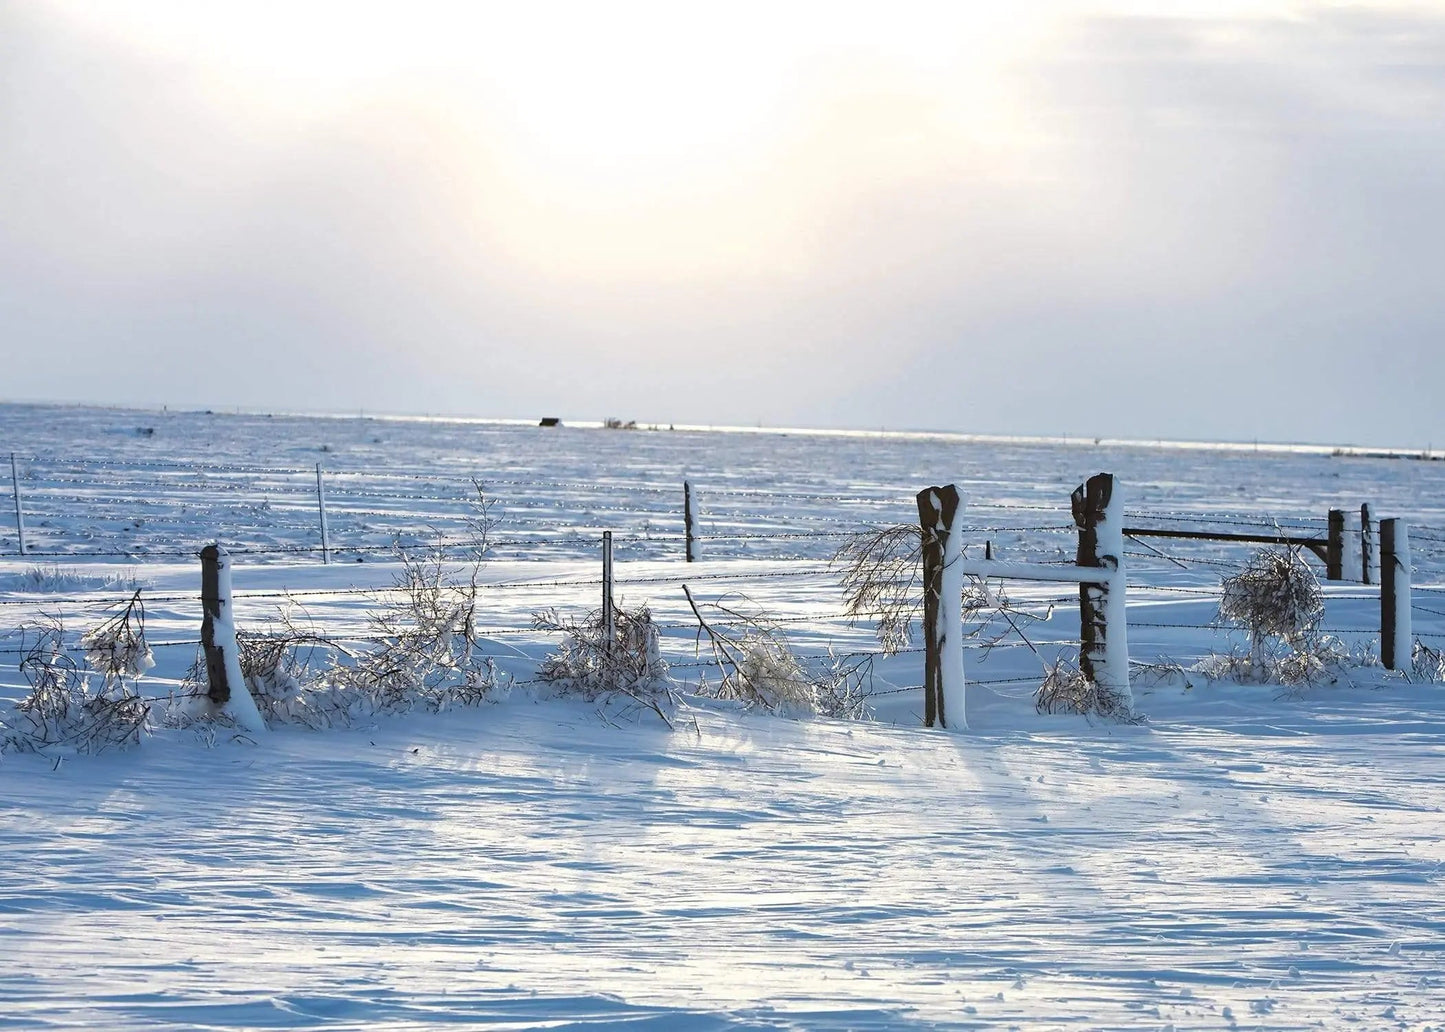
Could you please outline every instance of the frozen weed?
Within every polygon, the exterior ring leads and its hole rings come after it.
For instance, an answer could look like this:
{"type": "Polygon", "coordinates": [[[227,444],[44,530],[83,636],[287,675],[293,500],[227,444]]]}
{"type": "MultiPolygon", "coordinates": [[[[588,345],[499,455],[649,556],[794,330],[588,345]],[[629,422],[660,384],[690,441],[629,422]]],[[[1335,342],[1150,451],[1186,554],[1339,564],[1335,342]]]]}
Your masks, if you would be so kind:
{"type": "Polygon", "coordinates": [[[1075,714],[1115,721],[1128,722],[1134,719],[1126,697],[1087,678],[1076,664],[1067,662],[1061,657],[1045,667],[1044,677],[1035,697],[1036,712],[1047,714],[1075,714]]]}
{"type": "Polygon", "coordinates": [[[32,690],[0,718],[0,751],[30,752],[48,754],[71,752],[85,754],[138,744],[146,726],[150,708],[125,677],[135,678],[140,656],[150,656],[144,644],[143,626],[133,627],[140,647],[122,650],[123,658],[99,670],[103,674],[101,690],[90,692],[90,675],[79,668],[64,645],[64,626],[53,620],[21,628],[22,658],[18,667],[32,690]],[[124,663],[124,675],[118,671],[124,663]]]}
{"type": "Polygon", "coordinates": [[[136,591],[143,587],[134,570],[113,574],[91,575],[64,568],[56,563],[28,567],[19,573],[3,578],[3,586],[8,590],[35,593],[76,593],[85,591],[110,590],[136,591]]]}
{"type": "MultiPolygon", "coordinates": [[[[494,697],[499,683],[492,660],[483,654],[474,629],[478,566],[460,575],[452,574],[440,553],[420,556],[400,551],[401,570],[392,589],[376,595],[377,608],[370,613],[369,649],[357,649],[297,626],[283,610],[280,627],[261,634],[238,633],[239,660],[246,685],[267,723],[294,723],[317,729],[350,725],[377,715],[422,709],[438,712],[457,706],[476,706],[494,697]]],[[[187,692],[168,707],[165,720],[172,726],[192,726],[217,720],[215,709],[203,703],[207,690],[204,658],[199,658],[186,679],[187,692]]]]}
{"type": "Polygon", "coordinates": [[[495,510],[497,504],[487,497],[484,482],[473,476],[470,481],[475,491],[475,497],[469,500],[467,513],[462,520],[467,530],[472,558],[479,561],[486,557],[491,550],[492,533],[501,521],[495,510]]]}
{"type": "Polygon", "coordinates": [[[135,680],[155,666],[154,656],[145,639],[144,628],[145,614],[140,591],[136,590],[130,601],[121,613],[82,635],[80,643],[90,667],[103,675],[106,690],[115,685],[123,686],[126,679],[135,680]]]}
{"type": "Polygon", "coordinates": [[[352,663],[333,665],[323,673],[316,690],[331,698],[328,707],[355,717],[359,712],[406,711],[418,706],[438,712],[454,705],[476,705],[488,699],[498,685],[493,662],[482,654],[475,629],[478,566],[474,564],[464,578],[451,575],[440,553],[422,557],[400,552],[401,569],[392,591],[378,599],[383,604],[369,616],[374,649],[354,656],[352,663]]]}
{"type": "Polygon", "coordinates": [[[845,614],[854,621],[870,618],[876,620],[876,635],[885,654],[894,654],[910,645],[912,623],[922,615],[922,538],[919,526],[904,524],[869,530],[849,538],[834,554],[832,562],[841,572],[840,581],[845,597],[845,614]]]}
{"type": "Polygon", "coordinates": [[[1412,679],[1418,682],[1433,684],[1445,684],[1445,653],[1430,647],[1417,640],[1412,651],[1412,679]]]}
{"type": "Polygon", "coordinates": [[[591,612],[581,621],[562,617],[553,609],[534,614],[533,623],[536,629],[563,633],[563,638],[556,651],[545,658],[538,670],[538,678],[563,694],[606,703],[610,697],[621,696],[651,711],[671,725],[668,713],[674,701],[672,680],[661,654],[659,633],[648,606],[629,609],[619,606],[614,608],[610,635],[601,610],[591,612]]]}
{"type": "Polygon", "coordinates": [[[1272,639],[1279,639],[1287,643],[1301,639],[1316,627],[1324,612],[1322,591],[1317,579],[1295,549],[1271,549],[1258,550],[1241,572],[1222,581],[1223,595],[1219,604],[1218,619],[1221,623],[1232,624],[1242,627],[1249,633],[1252,651],[1258,651],[1272,639]]]}
{"type": "Polygon", "coordinates": [[[782,714],[809,714],[851,719],[865,719],[872,714],[867,701],[872,689],[872,657],[829,654],[826,664],[811,667],[793,651],[780,628],[752,605],[745,611],[735,601],[725,605],[721,600],[708,605],[721,619],[706,620],[686,585],[683,589],[699,623],[699,637],[706,633],[721,674],[715,685],[702,680],[699,693],[782,714]]]}
{"type": "Polygon", "coordinates": [[[1238,650],[1206,657],[1194,669],[1203,676],[1213,680],[1229,680],[1244,684],[1272,684],[1294,689],[1334,684],[1349,679],[1350,666],[1369,665],[1368,656],[1354,656],[1338,639],[1328,635],[1308,633],[1295,636],[1289,640],[1268,640],[1245,652],[1238,650]]]}

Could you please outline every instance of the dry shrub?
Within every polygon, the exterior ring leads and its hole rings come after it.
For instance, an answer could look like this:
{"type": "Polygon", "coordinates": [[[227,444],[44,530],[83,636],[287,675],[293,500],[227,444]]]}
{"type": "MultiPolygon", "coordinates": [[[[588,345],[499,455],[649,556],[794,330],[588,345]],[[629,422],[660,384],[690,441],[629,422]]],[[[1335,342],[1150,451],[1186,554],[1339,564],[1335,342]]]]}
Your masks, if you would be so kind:
{"type": "Polygon", "coordinates": [[[80,644],[86,655],[86,660],[92,669],[102,674],[106,689],[140,677],[155,665],[154,656],[145,639],[144,629],[145,615],[141,592],[137,590],[123,611],[81,636],[80,644]]]}
{"type": "Polygon", "coordinates": [[[1218,614],[1219,621],[1244,627],[1250,635],[1252,652],[1274,637],[1289,643],[1301,638],[1316,627],[1324,612],[1322,591],[1316,578],[1295,549],[1270,549],[1259,550],[1240,573],[1224,579],[1218,614]]]}
{"type": "Polygon", "coordinates": [[[366,653],[348,655],[351,662],[333,665],[322,673],[319,683],[298,696],[315,708],[349,718],[387,711],[408,711],[418,706],[437,712],[455,705],[477,705],[489,699],[498,684],[493,662],[482,654],[475,629],[478,566],[474,563],[463,577],[450,574],[440,552],[421,557],[402,551],[398,554],[402,569],[391,592],[377,599],[381,606],[368,616],[375,647],[366,653]]]}
{"type": "Polygon", "coordinates": [[[535,629],[564,633],[557,650],[545,658],[538,670],[539,679],[566,695],[576,695],[588,701],[607,701],[620,695],[655,713],[671,726],[668,713],[674,702],[672,681],[660,651],[660,634],[647,605],[631,610],[620,606],[614,607],[612,633],[610,637],[601,610],[590,612],[581,622],[560,616],[554,609],[534,614],[535,629]]]}
{"type": "Polygon", "coordinates": [[[1418,682],[1433,684],[1445,683],[1445,654],[1416,639],[1412,652],[1412,664],[1411,671],[1412,679],[1418,682]]]}
{"type": "Polygon", "coordinates": [[[1339,640],[1316,631],[1324,612],[1323,594],[1317,579],[1296,549],[1265,548],[1255,553],[1241,573],[1224,579],[1217,622],[1243,627],[1249,634],[1250,646],[1247,656],[1236,652],[1206,658],[1197,669],[1207,677],[1247,683],[1279,684],[1292,688],[1339,681],[1350,659],[1349,651],[1339,640]]]}
{"type": "Polygon", "coordinates": [[[1192,690],[1195,686],[1189,675],[1193,671],[1182,664],[1167,657],[1161,657],[1153,662],[1131,662],[1131,683],[1133,687],[1147,690],[1159,688],[1179,688],[1187,692],[1192,690]]]}
{"type": "Polygon", "coordinates": [[[7,590],[35,593],[72,593],[86,591],[136,591],[142,586],[134,570],[124,572],[99,575],[79,573],[55,563],[27,567],[22,573],[0,578],[0,586],[7,590]]]}
{"type": "Polygon", "coordinates": [[[91,676],[80,668],[65,648],[63,624],[54,620],[20,628],[22,655],[19,668],[32,690],[0,718],[0,752],[8,751],[53,754],[69,752],[86,754],[138,744],[146,727],[150,708],[125,678],[133,679],[150,666],[142,661],[151,654],[144,641],[143,623],[130,621],[137,602],[134,598],[125,613],[85,636],[86,640],[98,635],[94,653],[103,682],[99,691],[90,691],[91,676]],[[130,639],[113,654],[101,646],[116,631],[116,620],[122,621],[128,629],[117,637],[130,639]]]}
{"type": "Polygon", "coordinates": [[[701,694],[783,714],[808,714],[850,719],[865,719],[872,714],[867,701],[872,689],[872,658],[868,656],[839,656],[831,652],[823,664],[811,666],[793,651],[780,628],[742,596],[706,604],[716,615],[712,621],[705,618],[686,585],[684,591],[699,623],[699,640],[705,632],[722,675],[714,686],[704,679],[698,688],[701,694]]]}
{"type": "Polygon", "coordinates": [[[833,555],[832,564],[841,571],[840,583],[845,595],[845,613],[852,620],[875,619],[877,639],[885,654],[895,654],[910,645],[912,623],[922,615],[922,535],[918,525],[894,525],[860,533],[848,539],[833,555]]]}
{"type": "Polygon", "coordinates": [[[472,557],[476,560],[484,559],[491,550],[492,533],[500,523],[500,518],[496,512],[496,503],[486,496],[484,482],[473,476],[470,480],[476,494],[475,498],[469,499],[467,512],[463,519],[469,538],[469,547],[472,557]]]}
{"type": "Polygon", "coordinates": [[[261,633],[237,632],[239,663],[247,687],[264,719],[270,722],[299,717],[299,713],[292,713],[304,692],[303,683],[308,675],[308,664],[298,657],[302,648],[315,646],[307,638],[296,633],[287,623],[285,630],[271,630],[261,633]]]}
{"type": "Polygon", "coordinates": [[[1238,650],[1206,657],[1194,669],[1211,680],[1230,680],[1244,684],[1275,684],[1290,688],[1304,688],[1337,683],[1348,678],[1348,669],[1354,660],[1349,650],[1335,637],[1311,632],[1299,635],[1288,641],[1271,639],[1246,653],[1238,650]]]}
{"type": "Polygon", "coordinates": [[[1132,721],[1134,717],[1124,696],[1087,678],[1077,665],[1059,658],[1045,668],[1044,678],[1034,698],[1037,712],[1047,714],[1074,714],[1114,721],[1132,721]]]}
{"type": "MultiPolygon", "coordinates": [[[[377,715],[422,709],[439,712],[458,705],[475,706],[494,697],[499,683],[493,662],[482,653],[475,629],[478,565],[454,575],[439,552],[423,556],[400,551],[401,570],[391,590],[375,596],[376,607],[369,615],[371,649],[360,651],[294,624],[289,603],[279,627],[260,634],[238,633],[239,660],[246,685],[267,723],[294,723],[317,729],[350,725],[377,715]]],[[[204,659],[198,659],[187,678],[187,694],[173,702],[165,717],[173,727],[206,724],[218,718],[214,707],[196,703],[207,691],[204,659]]]]}

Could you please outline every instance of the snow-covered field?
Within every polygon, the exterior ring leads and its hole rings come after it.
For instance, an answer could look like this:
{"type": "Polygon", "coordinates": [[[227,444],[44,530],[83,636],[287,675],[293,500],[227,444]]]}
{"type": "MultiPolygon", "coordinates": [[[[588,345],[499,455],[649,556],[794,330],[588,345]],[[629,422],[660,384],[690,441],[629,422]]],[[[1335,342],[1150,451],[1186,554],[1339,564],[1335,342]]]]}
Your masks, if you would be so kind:
{"type": "MultiPolygon", "coordinates": [[[[158,665],[141,684],[163,697],[196,658],[198,546],[219,539],[235,553],[238,622],[259,628],[289,595],[316,627],[335,637],[365,634],[365,612],[395,575],[391,543],[444,544],[461,559],[480,481],[497,522],[481,573],[484,633],[515,688],[506,702],[322,733],[280,727],[261,739],[161,729],[137,749],[76,757],[5,755],[0,773],[0,1027],[195,1028],[1230,1028],[1445,1028],[1445,786],[1445,691],[1361,664],[1344,682],[1289,691],[1182,677],[1136,676],[1140,726],[1035,714],[1041,668],[1079,635],[1070,587],[1010,584],[1012,603],[1040,620],[991,650],[969,649],[969,732],[922,730],[919,654],[877,660],[873,721],[788,720],[692,698],[670,730],[655,720],[610,720],[594,706],[543,698],[529,681],[556,638],[530,629],[537,609],[579,616],[598,604],[598,533],[616,533],[623,602],[650,605],[664,628],[664,653],[684,688],[708,672],[681,584],[708,600],[736,591],[779,619],[802,655],[876,650],[870,627],[849,627],[829,555],[849,530],[917,519],[912,496],[925,485],[956,481],[968,495],[969,542],[1029,561],[1073,557],[1068,491],[1100,469],[1117,474],[1136,525],[1322,533],[1326,509],[1361,504],[1409,521],[1415,550],[1415,630],[1428,645],[1445,644],[1445,464],[1272,449],[1220,451],[899,435],[835,435],[169,413],[0,405],[0,453],[15,452],[31,556],[20,557],[10,511],[0,515],[0,694],[18,696],[17,627],[51,613],[77,635],[141,586],[158,665]],[[682,480],[700,494],[704,562],[682,562],[682,480]],[[316,463],[325,470],[333,564],[320,563],[316,463]]],[[[1190,663],[1241,645],[1239,636],[1211,628],[1220,577],[1248,558],[1246,546],[1154,540],[1130,556],[1129,644],[1135,661],[1190,663]]],[[[1376,589],[1346,583],[1330,587],[1324,625],[1365,656],[1380,626],[1376,589]]]]}

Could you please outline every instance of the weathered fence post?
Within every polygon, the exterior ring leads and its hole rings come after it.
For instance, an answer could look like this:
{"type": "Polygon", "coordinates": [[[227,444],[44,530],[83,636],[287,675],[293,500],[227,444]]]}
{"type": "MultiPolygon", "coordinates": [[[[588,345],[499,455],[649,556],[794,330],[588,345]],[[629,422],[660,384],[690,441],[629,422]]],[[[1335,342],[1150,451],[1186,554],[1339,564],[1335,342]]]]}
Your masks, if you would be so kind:
{"type": "Polygon", "coordinates": [[[1360,520],[1360,514],[1352,510],[1342,512],[1343,530],[1341,544],[1341,579],[1353,582],[1362,582],[1363,558],[1362,526],[1360,520]]]}
{"type": "Polygon", "coordinates": [[[924,725],[966,730],[965,693],[962,641],[962,539],[955,529],[956,520],[964,505],[961,493],[955,485],[926,488],[917,495],[922,543],[924,602],[923,636],[925,641],[924,725]]]}
{"type": "Polygon", "coordinates": [[[696,498],[689,481],[684,481],[684,518],[685,540],[685,554],[687,562],[695,562],[698,558],[698,548],[695,535],[698,522],[696,506],[696,498]]]}
{"type": "Polygon", "coordinates": [[[1380,559],[1378,539],[1378,530],[1371,504],[1367,502],[1361,505],[1361,562],[1362,584],[1378,584],[1380,576],[1380,559]]]}
{"type": "Polygon", "coordinates": [[[1328,513],[1328,523],[1326,553],[1326,579],[1330,581],[1338,581],[1343,579],[1344,561],[1344,534],[1345,530],[1344,513],[1339,509],[1330,509],[1328,513]]]}
{"type": "Polygon", "coordinates": [[[323,477],[321,464],[316,464],[316,477],[323,564],[329,564],[330,558],[328,525],[323,477]]]}
{"type": "Polygon", "coordinates": [[[1398,519],[1386,519],[1379,522],[1381,546],[1381,661],[1387,670],[1409,670],[1413,662],[1413,638],[1411,618],[1411,562],[1406,523],[1398,519]]]}
{"type": "Polygon", "coordinates": [[[207,672],[208,696],[214,704],[226,710],[242,727],[254,732],[265,731],[265,726],[247,687],[240,666],[234,621],[231,582],[231,563],[226,552],[213,542],[201,550],[203,618],[201,636],[207,672]]]}
{"type": "Polygon", "coordinates": [[[611,654],[615,645],[616,630],[613,594],[613,539],[611,531],[604,531],[602,543],[603,570],[602,579],[602,629],[606,651],[611,654]]]}
{"type": "Polygon", "coordinates": [[[18,540],[19,555],[26,555],[27,551],[21,494],[18,479],[18,472],[15,455],[12,451],[10,456],[12,469],[12,481],[18,540]]]}
{"type": "Polygon", "coordinates": [[[1101,584],[1081,583],[1079,588],[1081,632],[1080,667],[1084,676],[1095,684],[1118,695],[1132,711],[1127,635],[1126,588],[1123,567],[1123,537],[1124,515],[1121,493],[1112,474],[1102,473],[1094,476],[1074,490],[1071,497],[1072,512],[1080,533],[1076,560],[1077,566],[1109,569],[1113,574],[1101,584]]]}

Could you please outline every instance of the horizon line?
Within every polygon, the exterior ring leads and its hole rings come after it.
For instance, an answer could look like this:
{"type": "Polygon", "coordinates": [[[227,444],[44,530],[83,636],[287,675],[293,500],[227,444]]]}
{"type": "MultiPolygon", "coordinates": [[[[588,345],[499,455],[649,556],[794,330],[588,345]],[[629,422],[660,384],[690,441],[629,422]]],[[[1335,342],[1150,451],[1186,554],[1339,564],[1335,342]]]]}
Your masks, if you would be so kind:
{"type": "MultiPolygon", "coordinates": [[[[919,429],[706,424],[641,421],[609,426],[609,420],[559,418],[560,429],[614,429],[620,432],[670,432],[800,435],[865,439],[920,440],[975,444],[1006,444],[1042,446],[1144,448],[1164,450],[1309,454],[1341,457],[1439,459],[1430,447],[1373,446],[1335,443],[1113,437],[1085,434],[1007,434],[953,430],[919,429]]],[[[445,423],[540,427],[540,420],[510,417],[426,413],[265,409],[242,406],[177,408],[168,404],[113,404],[109,403],[0,399],[0,406],[75,409],[162,414],[304,418],[338,420],[373,420],[391,422],[445,423]]]]}

